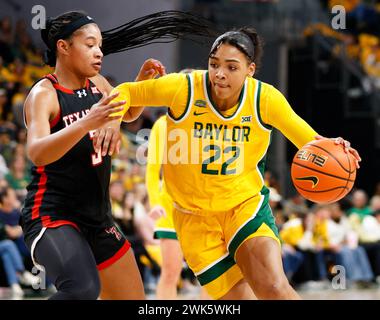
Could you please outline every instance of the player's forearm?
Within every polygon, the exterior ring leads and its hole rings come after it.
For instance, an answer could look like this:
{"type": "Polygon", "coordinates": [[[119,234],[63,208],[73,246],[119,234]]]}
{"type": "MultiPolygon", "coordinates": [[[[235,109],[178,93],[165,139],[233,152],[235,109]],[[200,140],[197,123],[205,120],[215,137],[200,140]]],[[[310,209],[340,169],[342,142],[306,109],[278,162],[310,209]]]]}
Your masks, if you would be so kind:
{"type": "Polygon", "coordinates": [[[150,205],[152,207],[159,204],[160,184],[160,173],[159,175],[161,165],[157,164],[149,164],[148,162],[146,170],[146,184],[150,205]]]}
{"type": "Polygon", "coordinates": [[[315,139],[317,133],[310,125],[297,115],[294,113],[287,116],[289,117],[285,117],[284,121],[278,123],[276,127],[299,149],[303,147],[307,143],[315,139]]]}
{"type": "Polygon", "coordinates": [[[164,106],[170,107],[173,111],[182,110],[186,107],[188,92],[188,83],[185,75],[179,74],[171,74],[161,78],[137,82],[129,82],[123,83],[114,88],[111,94],[119,91],[119,96],[112,101],[119,101],[123,100],[127,101],[123,114],[132,106],[134,108],[141,108],[137,106],[161,107],[164,106]]]}
{"type": "Polygon", "coordinates": [[[131,122],[136,120],[142,113],[144,109],[144,107],[132,107],[128,109],[124,115],[122,121],[125,122],[131,122]]]}
{"type": "Polygon", "coordinates": [[[42,166],[47,165],[58,160],[63,156],[85,136],[89,132],[86,128],[85,124],[80,120],[65,128],[55,133],[39,138],[29,138],[27,146],[27,152],[30,159],[36,166],[42,166]]]}

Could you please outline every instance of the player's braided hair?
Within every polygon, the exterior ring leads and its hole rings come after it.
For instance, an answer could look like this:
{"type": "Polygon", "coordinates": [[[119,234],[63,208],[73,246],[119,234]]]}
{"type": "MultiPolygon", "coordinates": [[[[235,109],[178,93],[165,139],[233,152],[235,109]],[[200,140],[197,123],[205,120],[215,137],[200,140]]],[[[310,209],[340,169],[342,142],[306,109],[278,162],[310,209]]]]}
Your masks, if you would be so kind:
{"type": "MultiPolygon", "coordinates": [[[[102,32],[103,41],[102,50],[104,55],[120,52],[154,43],[165,43],[172,42],[178,39],[190,39],[195,41],[199,41],[199,37],[214,37],[216,33],[210,23],[205,19],[189,13],[172,10],[168,11],[163,11],[147,15],[133,20],[118,27],[102,32]]],[[[51,66],[55,66],[56,60],[56,42],[60,39],[69,39],[75,30],[70,33],[65,32],[70,24],[72,24],[84,17],[88,17],[86,13],[81,11],[71,11],[53,18],[46,19],[46,29],[41,29],[41,36],[48,49],[45,53],[44,58],[45,63],[51,66]]]]}
{"type": "Polygon", "coordinates": [[[189,13],[178,11],[170,10],[155,13],[135,19],[125,24],[113,29],[102,32],[103,40],[103,52],[105,55],[140,47],[153,43],[165,43],[172,42],[178,39],[190,39],[195,40],[194,36],[209,37],[214,37],[216,33],[208,21],[204,19],[189,13]]]}

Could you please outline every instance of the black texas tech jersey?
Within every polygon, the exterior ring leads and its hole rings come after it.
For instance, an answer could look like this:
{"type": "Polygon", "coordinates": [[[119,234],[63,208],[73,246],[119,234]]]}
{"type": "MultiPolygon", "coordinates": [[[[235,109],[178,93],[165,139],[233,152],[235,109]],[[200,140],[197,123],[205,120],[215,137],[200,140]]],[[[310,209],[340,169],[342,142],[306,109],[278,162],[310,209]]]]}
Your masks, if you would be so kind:
{"type": "MultiPolygon", "coordinates": [[[[54,227],[64,224],[68,221],[88,226],[98,227],[107,226],[111,218],[111,206],[109,198],[109,187],[111,164],[111,159],[108,155],[104,157],[95,153],[92,143],[92,136],[95,132],[89,132],[70,150],[60,159],[45,166],[32,166],[32,180],[27,188],[28,192],[22,212],[22,223],[27,229],[38,224],[42,227],[54,227]]],[[[50,125],[52,134],[70,125],[87,114],[92,105],[98,102],[103,95],[89,79],[85,88],[70,90],[61,86],[55,75],[48,75],[44,78],[49,79],[56,90],[60,107],[60,111],[56,118],[51,121],[50,125]]]]}

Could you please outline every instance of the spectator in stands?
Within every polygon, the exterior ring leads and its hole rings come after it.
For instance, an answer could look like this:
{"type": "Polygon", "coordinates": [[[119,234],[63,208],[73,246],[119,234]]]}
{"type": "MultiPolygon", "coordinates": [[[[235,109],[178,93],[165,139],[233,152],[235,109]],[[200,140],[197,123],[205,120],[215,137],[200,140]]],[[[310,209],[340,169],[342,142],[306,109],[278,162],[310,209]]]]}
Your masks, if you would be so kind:
{"type": "Polygon", "coordinates": [[[28,271],[26,270],[21,256],[15,244],[10,240],[6,239],[7,235],[6,226],[0,221],[0,257],[4,266],[5,271],[7,278],[8,284],[11,288],[12,294],[15,298],[24,296],[24,294],[20,284],[28,286],[38,285],[39,281],[39,277],[33,275],[28,271]]]}
{"type": "MultiPolygon", "coordinates": [[[[284,243],[294,248],[298,253],[298,260],[302,260],[300,265],[294,262],[297,257],[293,258],[293,270],[292,279],[295,284],[300,284],[299,288],[306,289],[322,289],[326,287],[327,273],[326,265],[324,261],[324,256],[321,247],[316,244],[313,238],[313,233],[315,222],[313,213],[305,213],[302,208],[301,211],[293,210],[290,214],[290,219],[283,226],[280,235],[284,243]]],[[[287,266],[285,261],[285,267],[287,266]]]]}
{"type": "Polygon", "coordinates": [[[380,196],[376,195],[371,199],[370,207],[371,215],[366,215],[360,223],[356,223],[355,226],[357,229],[359,236],[360,245],[365,249],[369,259],[376,278],[380,284],[380,196]]]}
{"type": "Polygon", "coordinates": [[[12,162],[13,155],[13,151],[15,147],[16,143],[12,140],[12,130],[4,126],[0,125],[0,153],[3,157],[8,168],[9,168],[12,162]]]}
{"type": "Polygon", "coordinates": [[[284,215],[289,218],[291,218],[292,213],[295,212],[303,214],[306,214],[309,210],[305,200],[300,194],[296,193],[288,199],[284,201],[284,215]]]}
{"type": "Polygon", "coordinates": [[[143,213],[148,218],[145,212],[140,211],[145,211],[144,207],[141,207],[135,199],[135,192],[126,192],[123,203],[123,213],[122,217],[115,217],[115,222],[117,223],[121,230],[127,238],[133,248],[136,261],[144,283],[150,279],[151,272],[147,269],[149,264],[150,268],[153,268],[156,273],[158,268],[157,264],[146,249],[147,240],[143,238],[149,232],[150,224],[144,225],[144,215],[142,219],[136,219],[135,215],[136,211],[139,215],[143,213]]]}
{"type": "Polygon", "coordinates": [[[0,221],[4,224],[9,238],[14,241],[16,245],[22,256],[30,259],[30,253],[26,246],[24,242],[22,229],[19,225],[20,211],[20,201],[17,199],[15,191],[10,187],[6,187],[0,191],[0,221]]]}
{"type": "Polygon", "coordinates": [[[371,214],[371,210],[368,206],[368,197],[365,191],[360,189],[353,191],[351,202],[352,206],[347,212],[348,216],[354,216],[350,218],[351,220],[355,218],[354,214],[355,215],[360,219],[360,221],[366,216],[371,214]]]}
{"type": "Polygon", "coordinates": [[[365,34],[359,35],[359,41],[361,49],[360,57],[360,61],[363,68],[369,77],[373,81],[375,88],[380,89],[380,39],[376,36],[365,34]]]}
{"type": "Polygon", "coordinates": [[[0,89],[0,121],[5,118],[4,113],[5,107],[7,100],[7,94],[5,89],[0,89]]]}
{"type": "Polygon", "coordinates": [[[30,183],[31,179],[29,174],[27,170],[25,157],[19,155],[14,158],[12,163],[10,167],[10,171],[5,177],[11,187],[16,191],[17,197],[20,201],[23,201],[25,197],[27,192],[26,187],[30,183]]]}
{"type": "Polygon", "coordinates": [[[322,205],[316,207],[315,212],[317,222],[315,227],[314,236],[317,243],[319,242],[325,251],[325,260],[329,260],[335,265],[340,265],[344,267],[346,271],[347,279],[353,282],[357,282],[361,285],[369,286],[374,277],[373,273],[365,251],[362,246],[358,246],[357,236],[356,239],[352,238],[356,235],[353,234],[349,224],[344,218],[344,215],[337,203],[332,206],[322,205]]]}
{"type": "Polygon", "coordinates": [[[112,214],[115,218],[122,219],[123,217],[123,201],[125,196],[125,192],[124,187],[122,181],[118,180],[117,180],[110,182],[109,192],[111,201],[112,209],[112,214]]]}

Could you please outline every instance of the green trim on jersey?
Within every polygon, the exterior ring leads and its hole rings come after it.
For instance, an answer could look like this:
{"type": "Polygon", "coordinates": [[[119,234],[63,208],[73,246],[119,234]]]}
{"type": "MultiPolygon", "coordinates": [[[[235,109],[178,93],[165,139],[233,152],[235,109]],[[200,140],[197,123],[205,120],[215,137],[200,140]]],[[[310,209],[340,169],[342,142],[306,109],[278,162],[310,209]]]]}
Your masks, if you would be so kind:
{"type": "Polygon", "coordinates": [[[269,130],[272,130],[273,128],[273,127],[265,123],[264,122],[261,117],[260,113],[260,109],[261,91],[262,83],[263,82],[259,81],[258,82],[257,96],[255,98],[256,102],[257,114],[259,123],[264,127],[269,130]]]}
{"type": "Polygon", "coordinates": [[[216,111],[222,118],[228,120],[234,117],[240,110],[242,106],[243,98],[245,96],[246,84],[244,81],[243,87],[240,93],[238,101],[238,106],[233,114],[229,116],[224,116],[219,110],[212,99],[211,90],[209,83],[209,74],[207,70],[205,78],[206,84],[205,84],[207,92],[208,100],[210,101],[212,109],[216,111]]]}
{"type": "MultiPolygon", "coordinates": [[[[266,153],[264,157],[260,160],[257,166],[261,175],[263,180],[264,180],[264,176],[266,164],[266,162],[268,154],[266,153]]],[[[272,132],[271,132],[269,138],[269,140],[268,149],[272,141],[272,132]]]]}

